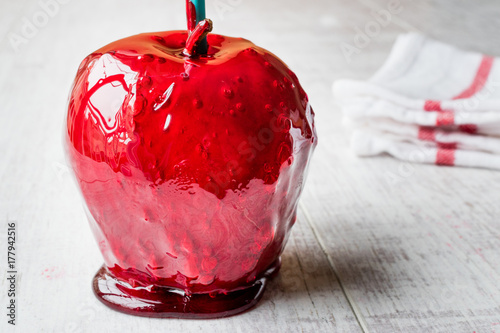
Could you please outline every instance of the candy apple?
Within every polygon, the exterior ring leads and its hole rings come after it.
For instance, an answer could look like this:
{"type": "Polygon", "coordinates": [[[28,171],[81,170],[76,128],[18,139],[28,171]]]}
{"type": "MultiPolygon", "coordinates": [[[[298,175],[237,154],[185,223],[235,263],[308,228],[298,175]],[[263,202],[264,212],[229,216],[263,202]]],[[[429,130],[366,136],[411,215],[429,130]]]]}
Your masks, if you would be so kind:
{"type": "Polygon", "coordinates": [[[202,20],[190,30],[140,34],[110,44],[89,55],[81,64],[72,89],[68,108],[66,138],[67,153],[86,204],[89,220],[105,262],[94,279],[94,291],[101,301],[117,310],[142,316],[197,318],[223,317],[243,311],[256,304],[262,294],[268,278],[280,268],[280,258],[296,216],[297,203],[302,189],[308,163],[316,142],[312,111],[306,94],[292,71],[276,56],[244,39],[211,34],[212,21],[202,20]]]}

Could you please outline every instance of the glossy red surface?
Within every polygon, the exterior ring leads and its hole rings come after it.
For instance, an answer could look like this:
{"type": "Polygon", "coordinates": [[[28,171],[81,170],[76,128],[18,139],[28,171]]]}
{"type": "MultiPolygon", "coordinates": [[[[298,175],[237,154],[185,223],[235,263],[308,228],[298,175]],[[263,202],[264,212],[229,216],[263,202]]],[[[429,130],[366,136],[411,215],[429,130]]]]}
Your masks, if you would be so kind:
{"type": "Polygon", "coordinates": [[[187,27],[189,32],[190,32],[195,29],[197,18],[196,12],[196,8],[195,6],[191,1],[187,0],[186,3],[187,23],[187,27]]]}
{"type": "Polygon", "coordinates": [[[67,148],[70,161],[87,205],[89,219],[107,268],[96,276],[95,291],[105,303],[126,312],[159,317],[211,317],[232,314],[244,310],[262,295],[262,290],[254,292],[257,281],[268,278],[269,270],[274,271],[296,217],[296,210],[310,156],[316,143],[312,109],[295,75],[276,56],[246,40],[208,34],[208,55],[190,58],[182,54],[188,36],[185,30],[138,35],[109,44],[86,58],[79,68],[70,97],[67,121],[67,148]],[[129,285],[120,289],[133,304],[139,297],[146,306],[131,307],[120,303],[125,298],[112,292],[117,285],[129,285]],[[203,308],[202,303],[212,304],[209,314],[197,309],[203,308]],[[234,296],[237,290],[250,290],[246,297],[234,296]],[[188,296],[181,302],[174,299],[181,294],[188,296]],[[233,295],[236,301],[230,302],[227,295],[233,295]]]}

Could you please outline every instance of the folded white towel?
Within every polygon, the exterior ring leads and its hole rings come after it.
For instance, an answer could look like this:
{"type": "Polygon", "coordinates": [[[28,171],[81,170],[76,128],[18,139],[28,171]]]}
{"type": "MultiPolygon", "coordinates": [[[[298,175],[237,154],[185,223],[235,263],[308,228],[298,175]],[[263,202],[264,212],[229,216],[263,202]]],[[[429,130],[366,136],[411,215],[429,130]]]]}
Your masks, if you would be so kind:
{"type": "Polygon", "coordinates": [[[399,123],[390,119],[386,119],[382,118],[374,120],[361,119],[353,120],[346,117],[345,125],[351,128],[356,132],[369,132],[373,135],[383,136],[392,140],[417,144],[421,144],[425,142],[427,146],[431,146],[439,148],[482,151],[482,152],[500,155],[500,137],[479,135],[472,135],[458,131],[449,131],[434,127],[425,127],[409,124],[399,123]]]}
{"type": "Polygon", "coordinates": [[[333,87],[335,97],[346,117],[350,119],[355,129],[352,142],[355,153],[365,156],[387,153],[404,160],[411,160],[410,153],[417,151],[425,152],[425,158],[415,159],[416,162],[491,168],[500,169],[500,66],[496,58],[473,52],[467,52],[415,33],[403,34],[398,38],[388,59],[381,69],[368,81],[338,80],[333,87]]]}
{"type": "Polygon", "coordinates": [[[424,144],[418,144],[395,140],[392,137],[373,133],[368,131],[354,131],[351,144],[356,154],[360,156],[371,156],[386,153],[398,159],[414,163],[424,163],[451,166],[464,166],[481,168],[500,169],[500,155],[476,151],[442,148],[435,146],[424,144]]]}

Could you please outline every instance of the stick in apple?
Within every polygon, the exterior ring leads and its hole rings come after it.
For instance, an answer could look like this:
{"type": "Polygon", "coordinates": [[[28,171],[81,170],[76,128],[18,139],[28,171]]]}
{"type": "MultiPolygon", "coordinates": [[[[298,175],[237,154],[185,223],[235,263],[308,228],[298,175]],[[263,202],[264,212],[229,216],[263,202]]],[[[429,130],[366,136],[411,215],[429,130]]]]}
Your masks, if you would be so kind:
{"type": "MultiPolygon", "coordinates": [[[[206,16],[205,5],[205,0],[186,0],[186,5],[188,28],[191,38],[191,36],[196,29],[199,23],[205,20],[206,16]]],[[[189,57],[195,53],[200,54],[206,54],[208,49],[207,41],[204,35],[203,37],[195,46],[196,50],[191,51],[189,57]]],[[[197,37],[195,40],[196,41],[200,40],[197,37]]],[[[186,50],[188,49],[186,45],[186,50]]]]}
{"type": "Polygon", "coordinates": [[[206,35],[212,31],[212,21],[209,19],[204,19],[196,25],[195,29],[190,33],[188,38],[186,42],[186,45],[183,51],[183,54],[191,58],[194,54],[205,54],[208,46],[206,42],[206,35]],[[204,52],[200,51],[200,45],[205,41],[204,52]]]}

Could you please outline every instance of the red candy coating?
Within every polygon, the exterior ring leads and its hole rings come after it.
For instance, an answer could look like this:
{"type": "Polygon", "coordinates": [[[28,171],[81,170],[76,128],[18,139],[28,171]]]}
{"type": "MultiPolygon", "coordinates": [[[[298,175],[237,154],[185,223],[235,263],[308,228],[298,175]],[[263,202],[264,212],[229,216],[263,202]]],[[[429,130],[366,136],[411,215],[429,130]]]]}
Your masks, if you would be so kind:
{"type": "Polygon", "coordinates": [[[67,121],[67,150],[73,169],[87,205],[90,223],[107,266],[97,274],[94,286],[97,294],[108,305],[126,312],[158,317],[218,317],[241,312],[255,303],[262,294],[262,281],[278,268],[279,258],[296,217],[296,209],[309,159],[317,142],[313,121],[314,114],[296,76],[276,56],[246,40],[211,34],[207,36],[209,47],[207,55],[189,58],[182,54],[188,35],[184,30],[133,36],[107,45],[86,58],[79,68],[70,97],[67,121]],[[139,306],[123,305],[123,295],[130,296],[139,306]]]}

